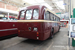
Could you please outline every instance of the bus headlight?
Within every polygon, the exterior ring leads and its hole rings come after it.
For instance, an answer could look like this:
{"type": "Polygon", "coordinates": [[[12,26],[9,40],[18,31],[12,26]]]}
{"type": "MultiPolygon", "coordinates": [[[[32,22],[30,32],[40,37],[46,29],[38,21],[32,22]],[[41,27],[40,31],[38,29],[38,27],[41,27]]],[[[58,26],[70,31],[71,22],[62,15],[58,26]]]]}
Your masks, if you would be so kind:
{"type": "Polygon", "coordinates": [[[35,28],[32,30],[36,31],[39,29],[35,28]]]}

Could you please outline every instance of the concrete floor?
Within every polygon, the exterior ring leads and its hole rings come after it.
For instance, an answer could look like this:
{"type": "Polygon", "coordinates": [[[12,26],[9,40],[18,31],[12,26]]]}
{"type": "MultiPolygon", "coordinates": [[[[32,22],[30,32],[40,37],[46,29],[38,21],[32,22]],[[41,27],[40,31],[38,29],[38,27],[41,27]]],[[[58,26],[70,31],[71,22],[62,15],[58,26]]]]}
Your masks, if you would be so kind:
{"type": "Polygon", "coordinates": [[[58,33],[54,35],[53,39],[48,39],[44,41],[40,41],[28,39],[19,37],[15,37],[3,40],[0,41],[0,50],[75,50],[75,48],[71,46],[70,47],[69,49],[68,44],[68,38],[67,34],[68,32],[68,28],[61,28],[60,32],[58,32],[58,33]]]}

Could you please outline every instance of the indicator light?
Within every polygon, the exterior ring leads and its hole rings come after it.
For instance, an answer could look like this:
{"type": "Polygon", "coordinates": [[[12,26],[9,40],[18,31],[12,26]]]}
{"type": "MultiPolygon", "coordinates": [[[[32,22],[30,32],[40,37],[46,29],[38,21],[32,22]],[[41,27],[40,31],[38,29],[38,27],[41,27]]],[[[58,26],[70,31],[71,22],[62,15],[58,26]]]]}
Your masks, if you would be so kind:
{"type": "Polygon", "coordinates": [[[17,31],[20,32],[20,30],[17,31]]]}
{"type": "Polygon", "coordinates": [[[39,34],[38,31],[37,34],[39,34]]]}

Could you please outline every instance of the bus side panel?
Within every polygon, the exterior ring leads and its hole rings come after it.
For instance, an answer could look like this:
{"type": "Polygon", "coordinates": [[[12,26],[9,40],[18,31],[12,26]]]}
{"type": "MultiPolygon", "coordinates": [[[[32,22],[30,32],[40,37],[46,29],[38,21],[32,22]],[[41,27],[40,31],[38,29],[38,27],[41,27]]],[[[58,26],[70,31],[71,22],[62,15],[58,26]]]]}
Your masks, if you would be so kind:
{"type": "Polygon", "coordinates": [[[0,37],[7,36],[8,35],[17,34],[18,32],[17,26],[17,22],[0,22],[0,37]]]}
{"type": "Polygon", "coordinates": [[[58,23],[54,23],[54,27],[53,25],[54,29],[54,35],[57,31],[58,33],[59,27],[58,23]]]}
{"type": "Polygon", "coordinates": [[[2,37],[10,35],[17,34],[17,30],[11,30],[9,31],[0,31],[0,37],[2,37]]]}
{"type": "Polygon", "coordinates": [[[52,28],[54,29],[54,33],[53,34],[57,33],[56,32],[57,27],[56,29],[56,23],[54,21],[52,24],[52,28]]]}
{"type": "Polygon", "coordinates": [[[51,29],[52,26],[50,25],[53,23],[48,22],[44,22],[44,26],[43,24],[44,30],[44,38],[45,40],[50,37],[51,29]]]}
{"type": "Polygon", "coordinates": [[[56,28],[57,26],[57,32],[58,32],[60,28],[59,24],[58,22],[56,28]]]}

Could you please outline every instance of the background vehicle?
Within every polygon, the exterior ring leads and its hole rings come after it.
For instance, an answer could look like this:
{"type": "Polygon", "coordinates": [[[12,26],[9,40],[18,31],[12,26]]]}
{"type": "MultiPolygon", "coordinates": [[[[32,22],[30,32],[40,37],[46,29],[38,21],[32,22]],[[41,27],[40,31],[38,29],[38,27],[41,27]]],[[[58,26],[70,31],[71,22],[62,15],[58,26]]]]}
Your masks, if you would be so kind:
{"type": "Polygon", "coordinates": [[[19,28],[18,32],[18,36],[21,37],[32,39],[39,40],[45,40],[50,37],[53,37],[54,33],[58,32],[60,29],[60,24],[59,26],[60,22],[59,23],[60,19],[57,15],[52,12],[47,8],[45,6],[35,5],[36,6],[30,6],[25,8],[27,9],[22,9],[20,12],[19,16],[18,20],[19,18],[18,23],[18,30],[19,28]]]}
{"type": "Polygon", "coordinates": [[[15,13],[13,10],[13,12],[9,10],[3,9],[1,9],[0,12],[0,38],[6,36],[16,34],[18,33],[17,24],[17,20],[10,20],[10,18],[9,17],[5,17],[7,16],[14,15],[12,16],[17,16],[18,13],[15,13]],[[4,11],[3,12],[3,10],[4,10],[4,11]]]}

